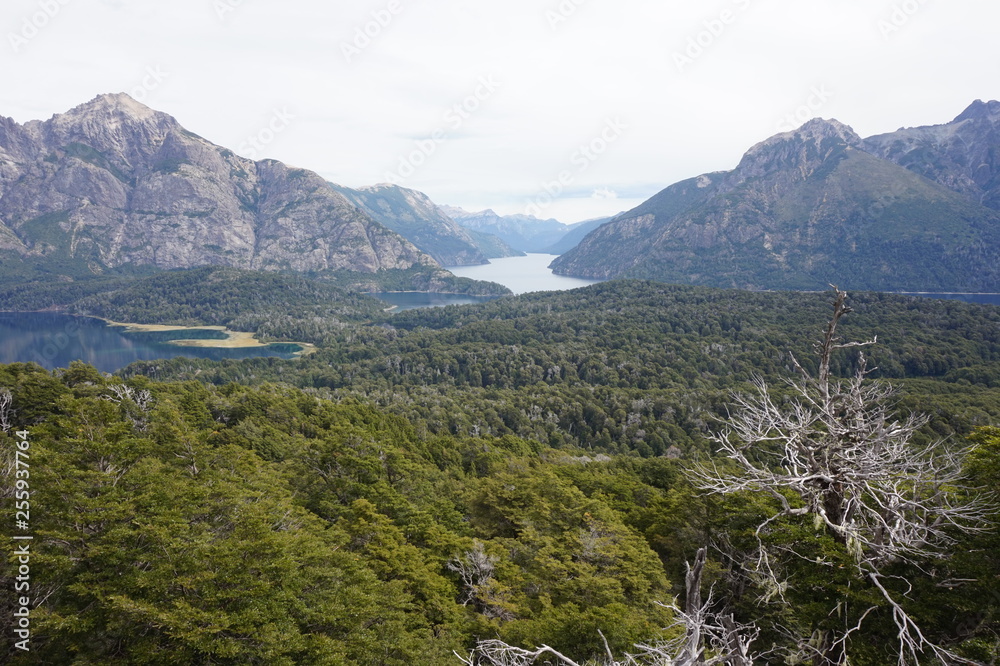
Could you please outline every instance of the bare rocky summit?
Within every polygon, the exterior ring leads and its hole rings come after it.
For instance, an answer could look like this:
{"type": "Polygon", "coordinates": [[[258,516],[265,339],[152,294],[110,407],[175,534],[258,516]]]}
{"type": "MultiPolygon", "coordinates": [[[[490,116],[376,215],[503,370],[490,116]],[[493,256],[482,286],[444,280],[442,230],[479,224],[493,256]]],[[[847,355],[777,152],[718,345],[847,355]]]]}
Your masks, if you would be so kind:
{"type": "Polygon", "coordinates": [[[831,282],[845,288],[890,291],[1000,291],[1000,139],[997,132],[1000,104],[977,102],[949,125],[908,130],[864,140],[838,120],[814,119],[796,130],[771,137],[748,150],[735,170],[705,174],[670,186],[641,205],[593,231],[578,246],[552,262],[556,274],[593,278],[637,277],[675,283],[751,289],[825,289],[831,282]]]}
{"type": "Polygon", "coordinates": [[[243,158],[184,129],[169,115],[152,110],[124,94],[104,95],[46,121],[32,121],[23,125],[0,117],[0,249],[6,262],[20,259],[51,273],[75,275],[128,266],[151,266],[163,269],[224,265],[249,269],[311,271],[347,269],[367,273],[436,263],[409,241],[372,219],[315,173],[270,160],[256,161],[243,158]]]}
{"type": "Polygon", "coordinates": [[[872,154],[891,161],[994,209],[1000,210],[1000,102],[977,100],[952,122],[940,125],[901,129],[895,132],[871,137],[864,141],[864,149],[872,154]]]}

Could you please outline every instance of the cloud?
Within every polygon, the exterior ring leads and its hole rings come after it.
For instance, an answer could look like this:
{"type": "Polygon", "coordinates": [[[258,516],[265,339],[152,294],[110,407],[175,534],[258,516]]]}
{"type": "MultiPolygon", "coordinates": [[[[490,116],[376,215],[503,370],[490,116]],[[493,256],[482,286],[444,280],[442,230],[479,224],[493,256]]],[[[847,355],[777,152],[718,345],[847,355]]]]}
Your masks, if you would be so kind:
{"type": "MultiPolygon", "coordinates": [[[[614,188],[624,204],[701,173],[734,168],[747,148],[775,133],[778,124],[814,113],[850,124],[862,137],[907,126],[948,122],[975,99],[1000,99],[1000,83],[990,66],[1000,60],[1000,42],[993,33],[1000,20],[1000,4],[969,0],[920,4],[920,11],[896,17],[892,8],[902,0],[815,0],[805,3],[723,0],[712,4],[633,0],[586,0],[553,29],[546,11],[558,11],[559,1],[520,0],[490,3],[458,0],[366,0],[360,2],[223,0],[232,10],[220,21],[213,0],[72,0],[15,54],[5,39],[0,49],[5,84],[0,94],[0,114],[22,122],[59,113],[104,92],[131,90],[143,82],[147,67],[161,67],[170,78],[147,94],[146,104],[173,115],[190,130],[234,150],[276,109],[294,109],[297,123],[259,152],[354,187],[379,182],[442,126],[444,114],[475,92],[481,78],[493,76],[503,85],[456,129],[406,184],[441,202],[513,210],[561,171],[580,144],[591,140],[606,118],[628,118],[629,132],[573,182],[581,197],[566,214],[595,217],[615,200],[595,193],[614,188]],[[679,73],[673,54],[689,49],[699,56],[679,73]],[[342,46],[356,40],[366,46],[347,63],[342,46]],[[890,40],[885,38],[883,22],[895,20],[890,40]],[[357,35],[368,29],[370,43],[357,35]]],[[[39,11],[38,0],[4,0],[0,24],[16,32],[39,11]]]]}
{"type": "Polygon", "coordinates": [[[607,200],[618,199],[619,197],[617,192],[609,188],[605,187],[594,189],[591,195],[591,198],[601,200],[607,200]]]}

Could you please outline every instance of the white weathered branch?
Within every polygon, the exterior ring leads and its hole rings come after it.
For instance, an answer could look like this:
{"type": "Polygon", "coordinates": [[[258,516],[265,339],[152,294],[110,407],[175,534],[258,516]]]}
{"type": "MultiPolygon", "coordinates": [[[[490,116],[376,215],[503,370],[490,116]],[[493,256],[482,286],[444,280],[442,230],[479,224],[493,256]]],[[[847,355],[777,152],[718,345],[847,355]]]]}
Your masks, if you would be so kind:
{"type": "Polygon", "coordinates": [[[13,426],[12,419],[14,414],[13,403],[13,397],[11,392],[8,388],[4,387],[0,389],[0,430],[8,433],[13,426]]]}
{"type": "Polygon", "coordinates": [[[148,424],[148,415],[152,407],[153,397],[150,391],[145,389],[137,391],[133,388],[125,384],[112,384],[107,387],[112,394],[101,396],[103,399],[119,405],[133,403],[138,409],[138,414],[127,412],[126,417],[137,430],[144,430],[148,424]]]}
{"type": "MultiPolygon", "coordinates": [[[[952,532],[979,530],[993,510],[987,502],[973,498],[962,488],[964,450],[949,450],[941,441],[915,447],[912,437],[928,422],[925,416],[911,415],[900,420],[892,417],[893,388],[870,381],[866,358],[860,353],[858,371],[848,380],[830,379],[831,354],[836,350],[873,345],[875,340],[859,343],[841,342],[835,333],[840,318],[851,310],[846,305],[846,293],[837,290],[833,316],[817,349],[820,370],[814,378],[792,357],[800,378],[787,382],[794,396],[783,404],[776,404],[765,381],[756,378],[753,392],[734,396],[735,406],[723,430],[713,438],[721,455],[735,463],[735,472],[722,471],[715,463],[695,469],[695,484],[706,492],[721,494],[745,491],[766,492],[776,499],[781,509],[758,526],[759,566],[766,566],[765,577],[780,589],[780,582],[772,569],[762,537],[770,524],[779,518],[811,514],[853,554],[862,577],[875,582],[883,565],[899,561],[915,562],[938,554],[953,541],[952,532]]],[[[879,585],[892,609],[899,633],[901,659],[928,651],[942,661],[955,656],[929,643],[888,591],[879,585]]],[[[847,638],[861,628],[866,612],[855,629],[846,630],[826,648],[847,650],[847,638]]]]}
{"type": "MultiPolygon", "coordinates": [[[[681,635],[671,640],[635,646],[637,653],[625,655],[619,658],[614,655],[602,632],[598,631],[605,648],[605,658],[598,662],[586,662],[603,666],[713,666],[721,663],[730,666],[751,666],[757,657],[750,649],[759,634],[757,627],[739,624],[731,614],[712,611],[713,602],[711,592],[705,600],[701,595],[702,575],[708,551],[702,547],[697,554],[694,565],[688,565],[686,579],[686,602],[683,610],[675,603],[659,605],[672,611],[675,621],[664,630],[681,629],[681,635]]],[[[546,644],[531,650],[510,645],[500,640],[493,639],[479,642],[471,654],[466,657],[454,653],[458,659],[469,666],[529,666],[536,663],[556,663],[562,666],[581,666],[577,662],[546,644]]]]}

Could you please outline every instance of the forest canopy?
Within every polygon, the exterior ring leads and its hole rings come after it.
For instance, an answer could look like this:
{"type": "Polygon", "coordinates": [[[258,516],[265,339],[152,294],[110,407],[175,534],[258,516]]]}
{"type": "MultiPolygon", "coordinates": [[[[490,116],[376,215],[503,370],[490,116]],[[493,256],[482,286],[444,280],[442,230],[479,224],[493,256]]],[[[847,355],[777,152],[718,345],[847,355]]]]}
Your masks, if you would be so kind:
{"type": "MultiPolygon", "coordinates": [[[[351,300],[359,309],[323,337],[318,353],[296,360],[142,362],[110,377],[80,363],[51,373],[31,364],[0,365],[0,423],[5,507],[14,507],[17,432],[27,432],[31,442],[32,564],[32,652],[23,654],[4,633],[4,661],[31,664],[455,664],[485,639],[533,649],[546,644],[582,664],[684,636],[676,611],[684,605],[687,564],[705,547],[704,593],[717,610],[760,630],[755,643],[765,663],[786,663],[802,636],[827,630],[838,602],[868,609],[863,637],[851,643],[851,664],[895,664],[898,643],[892,608],[878,602],[878,588],[847,576],[852,552],[812,520],[790,514],[765,535],[768,549],[804,544],[810,557],[782,560],[788,585],[781,602],[748,559],[761,545],[758,527],[783,506],[778,497],[762,492],[705,493],[697,483],[698,466],[710,461],[732,472],[718,446],[738,395],[764,380],[776,405],[792,405],[788,379],[821,369],[812,349],[830,315],[831,294],[762,294],[618,281],[565,293],[503,298],[488,304],[388,314],[351,300]]],[[[925,413],[911,445],[968,451],[956,493],[1000,488],[1000,308],[878,294],[856,294],[838,332],[845,340],[879,339],[870,349],[865,385],[895,385],[889,419],[925,413]]],[[[975,663],[1000,658],[1000,539],[993,507],[975,531],[952,531],[948,550],[892,563],[892,591],[905,594],[907,611],[931,642],[975,663]]],[[[831,376],[848,379],[861,368],[856,354],[843,349],[830,357],[831,376]]],[[[15,569],[7,566],[0,587],[13,590],[15,569]]],[[[5,518],[0,537],[9,543],[14,523],[5,518]]],[[[11,595],[3,595],[5,618],[15,611],[11,595]]]]}

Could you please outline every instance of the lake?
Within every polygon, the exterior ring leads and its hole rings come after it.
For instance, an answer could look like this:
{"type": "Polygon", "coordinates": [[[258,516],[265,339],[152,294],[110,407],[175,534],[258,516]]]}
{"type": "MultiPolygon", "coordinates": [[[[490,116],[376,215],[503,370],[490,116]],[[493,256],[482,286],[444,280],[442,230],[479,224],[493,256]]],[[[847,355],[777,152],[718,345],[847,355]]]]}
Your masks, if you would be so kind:
{"type": "Polygon", "coordinates": [[[372,294],[378,298],[394,306],[392,312],[399,312],[407,310],[432,307],[443,307],[449,305],[463,305],[481,303],[493,300],[493,297],[479,297],[456,294],[449,294],[418,292],[383,292],[372,294]]]}
{"type": "Polygon", "coordinates": [[[507,287],[516,294],[540,291],[562,291],[591,285],[601,281],[554,275],[548,266],[557,256],[548,254],[529,254],[524,257],[513,257],[497,259],[491,259],[489,265],[450,267],[446,268],[456,276],[479,280],[496,282],[507,287]]]}
{"type": "Polygon", "coordinates": [[[219,339],[227,337],[219,331],[194,331],[190,330],[148,333],[126,332],[121,327],[113,327],[99,319],[54,313],[0,313],[0,363],[34,362],[48,369],[67,367],[73,360],[82,360],[104,372],[114,372],[137,360],[151,360],[177,357],[206,358],[215,360],[270,356],[292,359],[301,347],[293,344],[279,344],[262,347],[232,348],[179,346],[168,341],[180,339],[219,339]]]}
{"type": "MultiPolygon", "coordinates": [[[[507,287],[516,295],[536,291],[561,291],[590,285],[601,281],[566,277],[554,275],[548,266],[557,255],[541,254],[528,254],[527,256],[492,259],[489,265],[447,267],[455,276],[499,283],[507,287]]],[[[431,307],[441,307],[449,305],[463,305],[487,302],[495,297],[480,297],[457,294],[425,293],[420,292],[382,292],[373,295],[395,306],[392,312],[431,307]]]]}

